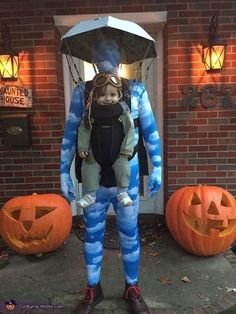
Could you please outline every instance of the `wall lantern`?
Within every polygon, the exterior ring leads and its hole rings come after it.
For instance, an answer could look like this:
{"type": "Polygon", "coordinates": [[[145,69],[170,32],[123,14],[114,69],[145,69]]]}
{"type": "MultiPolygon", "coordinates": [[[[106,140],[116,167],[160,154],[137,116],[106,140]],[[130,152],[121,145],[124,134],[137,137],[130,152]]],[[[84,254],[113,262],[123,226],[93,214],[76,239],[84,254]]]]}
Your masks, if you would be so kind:
{"type": "Polygon", "coordinates": [[[224,61],[226,45],[219,41],[218,34],[217,35],[218,21],[218,15],[214,15],[211,20],[209,31],[209,34],[208,45],[202,47],[202,62],[204,63],[206,71],[209,73],[213,73],[220,72],[222,68],[224,61]]]}
{"type": "Polygon", "coordinates": [[[1,24],[1,38],[2,40],[0,52],[0,70],[1,76],[3,80],[17,80],[18,76],[19,64],[19,56],[17,52],[13,50],[11,43],[11,39],[9,27],[5,24],[1,24]]]}

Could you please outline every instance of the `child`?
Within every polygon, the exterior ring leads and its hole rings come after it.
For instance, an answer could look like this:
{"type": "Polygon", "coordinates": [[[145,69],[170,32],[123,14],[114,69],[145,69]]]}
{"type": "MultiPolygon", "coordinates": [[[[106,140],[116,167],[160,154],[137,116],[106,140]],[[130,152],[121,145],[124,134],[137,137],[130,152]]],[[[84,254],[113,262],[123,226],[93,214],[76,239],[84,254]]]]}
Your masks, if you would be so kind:
{"type": "Polygon", "coordinates": [[[130,168],[128,159],[132,156],[134,145],[134,124],[128,106],[124,101],[119,101],[122,97],[122,86],[120,78],[116,75],[109,73],[98,73],[93,80],[93,87],[90,93],[83,120],[81,122],[78,132],[78,152],[80,157],[84,159],[82,165],[82,181],[85,194],[78,202],[79,207],[84,208],[96,202],[96,191],[99,187],[101,170],[112,167],[115,174],[117,190],[117,199],[120,204],[125,207],[134,204],[127,192],[128,190],[130,175],[130,168]]]}

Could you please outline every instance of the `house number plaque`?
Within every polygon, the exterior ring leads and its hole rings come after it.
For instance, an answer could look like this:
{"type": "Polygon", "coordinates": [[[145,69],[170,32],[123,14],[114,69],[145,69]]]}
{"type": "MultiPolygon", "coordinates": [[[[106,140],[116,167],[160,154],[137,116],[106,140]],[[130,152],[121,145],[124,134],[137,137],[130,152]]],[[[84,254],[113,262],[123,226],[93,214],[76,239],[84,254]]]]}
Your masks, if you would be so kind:
{"type": "Polygon", "coordinates": [[[218,98],[220,97],[221,99],[220,104],[225,108],[230,108],[234,106],[235,106],[235,101],[234,101],[232,96],[234,95],[235,90],[235,86],[231,85],[232,86],[220,85],[220,88],[216,85],[209,84],[202,87],[201,90],[198,90],[197,86],[192,85],[188,85],[184,86],[182,91],[184,95],[184,97],[182,101],[182,107],[185,108],[195,108],[198,106],[198,102],[196,98],[199,97],[201,105],[205,108],[215,108],[218,103],[218,98]]]}

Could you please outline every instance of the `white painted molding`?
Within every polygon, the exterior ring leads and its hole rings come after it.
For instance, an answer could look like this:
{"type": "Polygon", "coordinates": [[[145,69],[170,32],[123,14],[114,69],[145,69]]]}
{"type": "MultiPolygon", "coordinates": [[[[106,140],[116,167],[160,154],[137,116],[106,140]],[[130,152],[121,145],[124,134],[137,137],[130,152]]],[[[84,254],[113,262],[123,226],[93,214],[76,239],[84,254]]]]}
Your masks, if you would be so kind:
{"type": "Polygon", "coordinates": [[[58,29],[62,35],[70,28],[77,24],[78,23],[85,20],[93,19],[104,16],[110,15],[116,18],[127,20],[134,22],[138,24],[156,24],[160,30],[166,22],[167,20],[167,11],[162,11],[160,12],[134,12],[120,13],[98,14],[94,14],[72,15],[58,15],[54,16],[54,19],[55,25],[58,29]]]}

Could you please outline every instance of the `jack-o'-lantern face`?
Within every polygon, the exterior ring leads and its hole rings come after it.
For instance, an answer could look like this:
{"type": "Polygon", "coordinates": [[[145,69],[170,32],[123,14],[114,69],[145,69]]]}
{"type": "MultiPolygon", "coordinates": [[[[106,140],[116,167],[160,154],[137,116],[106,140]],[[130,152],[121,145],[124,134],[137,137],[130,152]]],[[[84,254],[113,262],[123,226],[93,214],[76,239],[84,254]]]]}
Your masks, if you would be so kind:
{"type": "Polygon", "coordinates": [[[40,195],[33,195],[14,198],[6,203],[3,208],[1,214],[1,234],[5,241],[14,249],[18,252],[24,254],[30,254],[46,252],[53,250],[62,244],[69,233],[71,227],[72,217],[70,207],[66,201],[61,196],[54,194],[44,194],[40,195]]]}
{"type": "Polygon", "coordinates": [[[213,186],[191,186],[189,187],[184,187],[173,193],[167,203],[166,210],[166,220],[169,230],[176,241],[188,251],[195,254],[208,256],[217,254],[225,251],[236,238],[236,203],[234,197],[227,191],[219,187],[213,186]]]}
{"type": "Polygon", "coordinates": [[[232,232],[236,225],[236,213],[234,207],[234,201],[231,196],[223,192],[216,193],[212,193],[212,189],[205,189],[204,195],[193,192],[189,200],[187,207],[183,209],[183,213],[184,219],[187,225],[195,232],[204,235],[209,236],[213,232],[218,232],[218,237],[223,237],[232,232]]]}
{"type": "Polygon", "coordinates": [[[55,207],[47,207],[35,206],[35,208],[28,209],[21,207],[11,208],[5,211],[5,215],[7,215],[9,220],[11,220],[11,230],[5,231],[8,237],[18,248],[28,247],[33,244],[37,246],[41,245],[41,242],[47,244],[52,236],[53,232],[53,223],[52,219],[49,214],[57,208],[55,207]]]}

